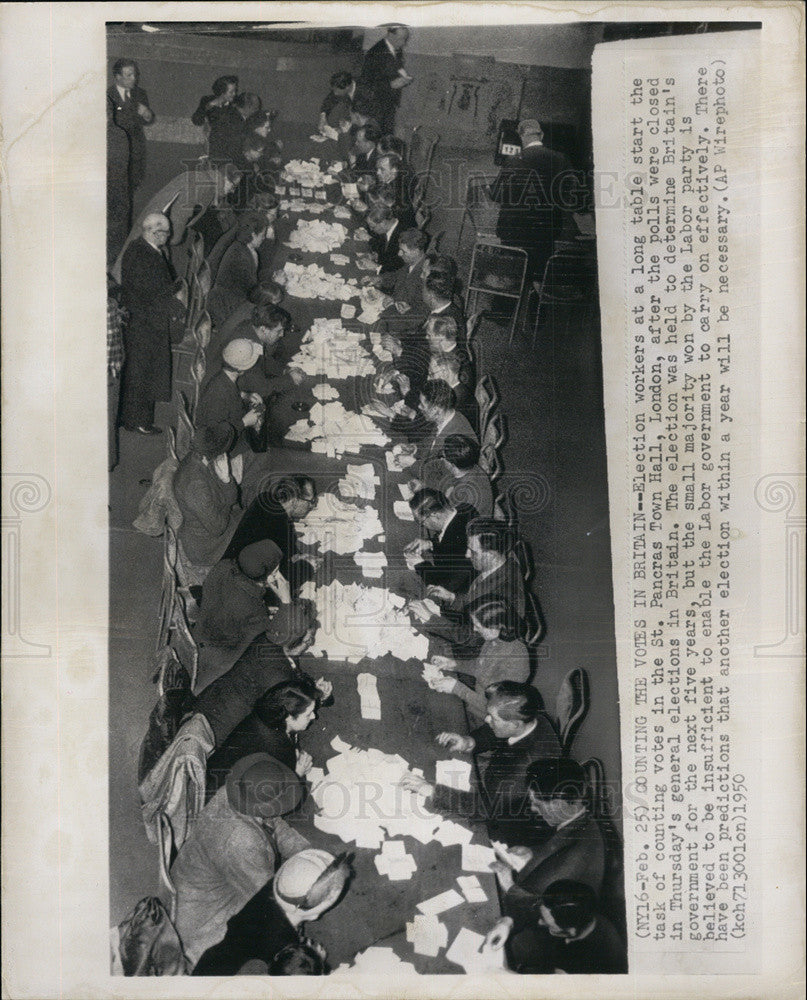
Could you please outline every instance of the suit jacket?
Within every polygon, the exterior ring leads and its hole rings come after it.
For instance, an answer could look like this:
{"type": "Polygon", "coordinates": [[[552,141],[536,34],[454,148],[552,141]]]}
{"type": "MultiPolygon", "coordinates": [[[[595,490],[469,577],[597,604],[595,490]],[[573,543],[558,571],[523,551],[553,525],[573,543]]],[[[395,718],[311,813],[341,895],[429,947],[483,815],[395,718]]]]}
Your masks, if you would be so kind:
{"type": "Polygon", "coordinates": [[[543,145],[525,148],[516,161],[505,166],[491,189],[491,198],[501,206],[495,232],[503,243],[523,247],[530,252],[534,270],[534,261],[545,261],[551,253],[554,241],[560,233],[563,223],[564,213],[558,189],[559,180],[564,172],[572,168],[564,155],[543,145]]]}
{"type": "Polygon", "coordinates": [[[596,820],[585,814],[564,827],[556,830],[538,846],[533,846],[535,840],[520,841],[533,847],[533,857],[517,875],[513,885],[505,894],[502,911],[513,918],[519,927],[528,924],[537,916],[539,898],[552,882],[562,879],[570,879],[588,884],[599,894],[603,882],[606,856],[604,841],[596,820]]]}
{"type": "MultiPolygon", "coordinates": [[[[422,298],[422,279],[425,257],[410,270],[409,265],[403,264],[395,271],[387,274],[382,279],[381,288],[393,297],[396,302],[405,302],[411,306],[410,312],[404,315],[410,318],[419,315],[428,313],[422,298]]],[[[400,315],[396,311],[390,314],[394,317],[400,315]]]]}
{"type": "Polygon", "coordinates": [[[597,914],[595,928],[582,939],[570,941],[552,936],[544,927],[530,926],[513,930],[507,942],[508,965],[514,972],[533,975],[552,974],[559,970],[570,975],[583,975],[590,974],[613,975],[628,973],[626,946],[613,924],[603,914],[597,914]]]}
{"type": "Polygon", "coordinates": [[[203,587],[200,614],[196,629],[196,637],[198,641],[226,648],[235,648],[245,641],[250,641],[267,630],[272,620],[263,598],[263,589],[244,575],[233,559],[223,559],[212,567],[205,580],[203,587]]]}
{"type": "Polygon", "coordinates": [[[466,589],[473,575],[473,568],[465,556],[467,545],[466,529],[468,521],[476,515],[476,511],[471,507],[463,505],[457,508],[442,537],[431,535],[432,547],[432,561],[419,564],[414,568],[426,585],[439,585],[453,591],[466,589]]]}
{"type": "MultiPolygon", "coordinates": [[[[146,141],[143,127],[146,122],[138,113],[137,108],[141,103],[151,110],[146,92],[138,86],[132,87],[128,99],[122,98],[116,85],[112,84],[108,89],[107,94],[113,105],[115,123],[128,135],[130,146],[130,180],[133,190],[141,183],[145,172],[146,152],[146,141]]],[[[151,122],[155,118],[152,111],[151,122]]]]}
{"type": "Polygon", "coordinates": [[[215,325],[220,325],[247,298],[250,291],[257,283],[258,266],[251,252],[243,242],[235,239],[224,253],[217,271],[215,284],[211,290],[208,299],[208,310],[215,325]]]}
{"type": "Polygon", "coordinates": [[[361,70],[358,87],[367,92],[368,102],[374,118],[383,124],[395,110],[400,102],[400,90],[391,88],[390,82],[398,77],[399,71],[403,66],[403,54],[400,50],[393,55],[385,40],[381,39],[367,51],[361,70]]]}
{"type": "Polygon", "coordinates": [[[456,409],[453,415],[447,424],[433,436],[430,445],[427,441],[427,452],[425,457],[433,457],[441,455],[446,438],[453,435],[467,436],[478,443],[478,435],[466,417],[456,409]]]}
{"type": "Polygon", "coordinates": [[[262,493],[257,496],[244,513],[223,558],[235,559],[244,547],[254,542],[266,539],[272,540],[280,549],[282,553],[279,569],[295,592],[311,575],[310,563],[302,562],[292,562],[292,557],[298,553],[298,537],[293,523],[283,508],[273,500],[269,494],[262,493]]]}
{"type": "Polygon", "coordinates": [[[478,758],[481,754],[491,752],[490,758],[479,787],[469,792],[459,791],[451,787],[438,785],[429,803],[429,807],[443,814],[450,813],[463,816],[473,821],[486,820],[492,837],[512,845],[525,842],[521,839],[522,830],[528,826],[534,826],[534,818],[530,810],[527,792],[527,768],[536,760],[557,756],[561,749],[553,726],[545,715],[541,714],[533,731],[513,744],[504,739],[498,739],[486,723],[471,733],[475,741],[474,755],[478,758]]]}
{"type": "Polygon", "coordinates": [[[163,253],[153,247],[141,236],[128,244],[121,257],[122,304],[129,311],[130,317],[128,328],[130,333],[137,333],[138,337],[159,340],[169,337],[171,320],[179,303],[174,294],[174,278],[171,267],[163,253]]]}

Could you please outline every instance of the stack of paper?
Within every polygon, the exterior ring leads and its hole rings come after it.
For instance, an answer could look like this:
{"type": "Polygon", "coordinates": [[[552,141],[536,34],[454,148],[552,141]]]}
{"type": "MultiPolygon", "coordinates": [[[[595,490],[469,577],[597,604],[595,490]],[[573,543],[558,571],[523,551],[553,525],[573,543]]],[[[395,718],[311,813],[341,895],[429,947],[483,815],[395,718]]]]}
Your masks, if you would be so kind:
{"type": "Polygon", "coordinates": [[[363,576],[374,579],[379,579],[383,577],[383,571],[387,564],[387,560],[385,555],[382,551],[376,552],[359,551],[354,554],[354,560],[360,566],[363,576]]]}
{"type": "Polygon", "coordinates": [[[344,502],[333,493],[325,493],[320,495],[315,506],[304,519],[294,524],[304,544],[312,546],[319,545],[321,552],[333,551],[342,554],[358,552],[366,540],[379,537],[384,531],[376,509],[370,506],[360,507],[354,504],[344,502]]]}
{"type": "Polygon", "coordinates": [[[353,240],[357,242],[369,242],[370,236],[366,229],[360,227],[355,230],[353,234],[353,240]]]}
{"type": "Polygon", "coordinates": [[[376,487],[380,485],[380,479],[376,473],[375,468],[371,463],[361,465],[347,464],[347,475],[339,481],[338,486],[340,495],[349,498],[355,498],[369,500],[375,500],[376,487]]]}
{"type": "Polygon", "coordinates": [[[381,975],[393,977],[397,980],[400,975],[417,975],[415,967],[410,963],[402,961],[391,948],[372,947],[354,957],[353,964],[343,963],[335,969],[332,975],[348,972],[353,976],[360,975],[371,976],[375,979],[381,975]]]}
{"type": "Polygon", "coordinates": [[[412,856],[406,853],[404,842],[400,840],[386,840],[382,846],[381,852],[375,856],[374,862],[379,873],[385,875],[392,881],[410,880],[417,868],[416,862],[412,856]]]}
{"type": "Polygon", "coordinates": [[[442,846],[447,847],[458,845],[463,846],[469,844],[473,838],[473,830],[449,819],[444,819],[433,838],[438,841],[442,846]]]}
{"type": "Polygon", "coordinates": [[[389,470],[399,472],[413,465],[417,460],[416,454],[408,454],[405,448],[406,446],[398,444],[386,453],[386,461],[389,470]]]}
{"type": "Polygon", "coordinates": [[[288,184],[298,184],[302,186],[311,188],[324,186],[332,180],[320,168],[320,158],[313,158],[307,161],[291,160],[285,165],[281,179],[288,184]]]}
{"type": "Polygon", "coordinates": [[[343,266],[349,263],[349,258],[343,254],[335,253],[330,253],[329,258],[333,263],[338,265],[343,266]]]}
{"type": "Polygon", "coordinates": [[[340,247],[347,237],[347,229],[340,223],[331,223],[319,221],[300,220],[290,235],[287,245],[317,253],[328,253],[340,247]]]}
{"type": "Polygon", "coordinates": [[[461,791],[470,791],[471,765],[470,761],[453,758],[436,762],[436,783],[461,791]]]}
{"type": "Polygon", "coordinates": [[[462,852],[462,867],[464,871],[487,872],[491,871],[490,865],[497,859],[494,850],[486,845],[474,844],[463,845],[462,852]]]}
{"type": "Polygon", "coordinates": [[[360,700],[362,718],[372,720],[381,720],[381,705],[377,687],[377,679],[374,674],[366,673],[357,674],[357,684],[360,700]]]}
{"type": "Polygon", "coordinates": [[[497,856],[517,872],[518,872],[529,862],[529,857],[522,857],[511,853],[506,844],[499,841],[493,840],[491,844],[494,851],[497,856]]]}
{"type": "Polygon", "coordinates": [[[316,263],[302,265],[287,261],[281,273],[281,282],[290,296],[302,298],[345,301],[360,294],[357,283],[352,279],[345,281],[340,275],[328,273],[316,263]]]}
{"type": "MultiPolygon", "coordinates": [[[[386,589],[355,584],[345,586],[337,579],[326,586],[317,588],[315,598],[319,624],[312,651],[312,655],[326,655],[332,658],[357,662],[367,656],[377,658],[390,653],[402,660],[413,659],[424,660],[428,654],[429,640],[413,629],[408,612],[404,608],[404,600],[386,589]]],[[[311,537],[304,533],[302,540],[311,545],[311,537]]]]}
{"type": "Polygon", "coordinates": [[[436,916],[464,902],[463,898],[455,889],[449,889],[427,900],[421,902],[417,904],[417,909],[425,915],[436,916]]]}
{"type": "Polygon", "coordinates": [[[448,931],[445,925],[440,922],[437,917],[432,915],[418,914],[411,923],[406,924],[406,938],[413,946],[415,953],[435,957],[441,948],[447,947],[448,941],[448,931]]]}
{"type": "Polygon", "coordinates": [[[457,881],[464,896],[469,903],[483,903],[487,901],[488,897],[478,878],[473,874],[468,876],[458,876],[457,881]]]}
{"type": "Polygon", "coordinates": [[[371,286],[364,286],[360,292],[362,311],[358,318],[362,322],[366,324],[375,323],[381,314],[387,306],[392,304],[393,300],[388,296],[371,286]]]}

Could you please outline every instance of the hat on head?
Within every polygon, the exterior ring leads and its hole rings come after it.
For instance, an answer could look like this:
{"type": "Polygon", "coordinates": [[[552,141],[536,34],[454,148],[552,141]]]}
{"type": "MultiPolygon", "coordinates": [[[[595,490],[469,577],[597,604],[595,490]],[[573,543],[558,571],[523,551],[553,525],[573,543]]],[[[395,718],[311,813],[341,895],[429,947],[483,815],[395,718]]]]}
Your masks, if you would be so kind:
{"type": "Polygon", "coordinates": [[[346,883],[351,871],[350,858],[345,853],[335,857],[326,851],[310,848],[294,854],[281,865],[276,874],[274,882],[274,895],[285,911],[295,910],[302,912],[314,909],[329,899],[335,901],[346,883]]]}
{"type": "Polygon", "coordinates": [[[525,133],[542,133],[543,131],[540,123],[537,119],[531,118],[520,120],[517,130],[522,137],[525,133]]]}
{"type": "Polygon", "coordinates": [[[253,580],[258,580],[264,578],[278,567],[282,557],[282,551],[275,543],[267,538],[249,545],[242,549],[237,558],[237,563],[244,575],[253,580]]]}
{"type": "Polygon", "coordinates": [[[194,435],[192,445],[194,451],[208,459],[213,459],[222,454],[228,452],[233,443],[235,436],[234,427],[225,421],[221,421],[215,424],[198,428],[194,435]]]}
{"type": "Polygon", "coordinates": [[[313,625],[315,620],[309,602],[295,602],[290,604],[281,604],[277,609],[266,630],[266,634],[271,641],[281,645],[288,644],[301,638],[308,629],[313,625]]]}
{"type": "Polygon", "coordinates": [[[255,341],[244,338],[238,338],[227,344],[222,352],[223,361],[228,366],[238,371],[247,371],[255,364],[262,355],[263,351],[263,346],[255,341]]]}
{"type": "Polygon", "coordinates": [[[243,815],[265,819],[281,816],[294,810],[301,802],[303,795],[303,788],[299,778],[293,771],[266,753],[255,753],[240,759],[231,769],[226,780],[227,800],[234,811],[243,815]]]}
{"type": "Polygon", "coordinates": [[[586,790],[586,778],[582,765],[570,758],[545,758],[534,761],[529,767],[527,773],[528,784],[531,791],[541,798],[571,800],[584,798],[586,790]]]}

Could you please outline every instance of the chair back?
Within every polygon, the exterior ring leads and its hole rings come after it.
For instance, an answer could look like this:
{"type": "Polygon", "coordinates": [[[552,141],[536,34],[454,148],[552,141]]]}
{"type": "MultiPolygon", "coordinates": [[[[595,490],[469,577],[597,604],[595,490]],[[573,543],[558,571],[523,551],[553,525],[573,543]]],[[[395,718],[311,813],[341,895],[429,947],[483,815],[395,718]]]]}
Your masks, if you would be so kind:
{"type": "Polygon", "coordinates": [[[193,395],[191,411],[191,418],[195,420],[195,416],[197,409],[203,381],[204,381],[206,369],[206,354],[204,348],[198,347],[197,351],[191,366],[191,376],[193,384],[193,395]]]}
{"type": "Polygon", "coordinates": [[[190,407],[187,399],[181,390],[175,388],[176,431],[175,433],[177,458],[180,462],[190,452],[194,431],[194,426],[190,414],[190,407]]]}
{"type": "Polygon", "coordinates": [[[562,753],[565,757],[570,755],[574,739],[588,712],[590,703],[590,691],[587,673],[583,668],[575,668],[566,675],[560,686],[556,701],[556,713],[562,753]]]}
{"type": "Polygon", "coordinates": [[[193,328],[194,338],[199,348],[206,350],[210,341],[212,330],[212,324],[210,316],[206,309],[202,309],[193,328]]]}
{"type": "Polygon", "coordinates": [[[189,229],[187,238],[188,242],[188,262],[185,277],[189,284],[192,284],[192,279],[197,276],[202,263],[204,259],[204,242],[201,233],[196,230],[189,229]]]}
{"type": "Polygon", "coordinates": [[[482,450],[487,449],[498,451],[505,442],[506,430],[504,419],[501,412],[496,412],[489,416],[486,426],[483,431],[480,443],[482,450]]]}
{"type": "Polygon", "coordinates": [[[199,266],[197,276],[203,300],[206,300],[212,286],[212,277],[210,268],[206,260],[202,260],[199,266]]]}
{"type": "Polygon", "coordinates": [[[481,448],[480,452],[479,465],[482,470],[488,477],[493,484],[499,479],[503,472],[503,466],[501,460],[495,447],[487,445],[481,448]]]}
{"type": "Polygon", "coordinates": [[[488,375],[484,375],[478,381],[474,394],[478,406],[480,434],[484,439],[490,418],[499,401],[498,393],[493,379],[488,375]]]}
{"type": "Polygon", "coordinates": [[[175,608],[177,595],[176,562],[176,537],[172,528],[166,523],[164,527],[164,551],[162,581],[159,607],[156,646],[157,652],[168,644],[175,608]]]}
{"type": "Polygon", "coordinates": [[[190,678],[191,692],[195,689],[198,673],[198,648],[191,631],[188,613],[188,602],[183,593],[177,592],[176,596],[174,617],[170,638],[170,645],[176,654],[178,661],[186,670],[190,678]]]}
{"type": "Polygon", "coordinates": [[[584,301],[596,291],[597,283],[597,269],[596,258],[589,252],[564,250],[553,253],[547,261],[539,288],[539,301],[570,302],[584,301]]]}
{"type": "Polygon", "coordinates": [[[542,641],[546,630],[542,612],[538,600],[532,592],[527,591],[525,596],[526,598],[525,621],[526,625],[526,632],[524,640],[528,646],[536,646],[542,641]]]}

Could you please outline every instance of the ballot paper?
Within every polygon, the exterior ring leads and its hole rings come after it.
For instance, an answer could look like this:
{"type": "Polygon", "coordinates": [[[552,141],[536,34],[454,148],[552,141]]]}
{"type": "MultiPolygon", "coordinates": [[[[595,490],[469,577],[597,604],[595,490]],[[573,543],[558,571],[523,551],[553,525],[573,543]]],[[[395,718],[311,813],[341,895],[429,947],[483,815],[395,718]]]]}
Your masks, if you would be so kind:
{"type": "Polygon", "coordinates": [[[356,307],[345,302],[341,307],[340,314],[341,318],[348,319],[353,319],[356,314],[356,307]]]}
{"type": "Polygon", "coordinates": [[[326,382],[322,382],[312,387],[312,393],[316,399],[322,402],[326,402],[331,400],[338,399],[339,393],[335,387],[326,382]]]}
{"type": "MultiPolygon", "coordinates": [[[[378,658],[389,653],[401,660],[415,659],[423,661],[428,654],[429,640],[412,627],[409,614],[404,607],[395,606],[394,596],[386,588],[372,587],[356,583],[344,585],[337,579],[327,585],[317,588],[315,600],[319,625],[311,651],[312,655],[326,655],[333,659],[357,662],[368,656],[378,658]]],[[[305,533],[302,540],[311,545],[311,537],[305,533]]]]}
{"type": "Polygon", "coordinates": [[[404,501],[409,501],[413,495],[413,491],[411,487],[408,483],[398,483],[398,488],[404,501]]]}
{"type": "Polygon", "coordinates": [[[394,501],[393,508],[395,515],[398,519],[406,521],[414,521],[414,515],[408,503],[402,500],[400,501],[394,501]]]}
{"type": "Polygon", "coordinates": [[[426,660],[423,665],[422,677],[428,683],[438,680],[444,679],[446,676],[442,669],[436,665],[426,660]]]}
{"type": "Polygon", "coordinates": [[[325,776],[325,772],[324,769],[316,767],[311,767],[305,776],[305,779],[308,783],[310,788],[314,787],[324,780],[325,776]]]}
{"type": "Polygon", "coordinates": [[[455,889],[449,889],[427,900],[421,902],[417,904],[417,909],[425,915],[436,916],[465,902],[463,898],[455,889]]]}
{"type": "Polygon", "coordinates": [[[435,832],[434,837],[442,846],[447,847],[458,845],[462,846],[470,843],[473,838],[473,830],[449,819],[444,819],[437,830],[435,832]]]}
{"type": "MultiPolygon", "coordinates": [[[[318,215],[326,211],[329,206],[307,201],[297,197],[289,199],[284,199],[279,202],[279,208],[281,212],[289,212],[299,214],[306,213],[318,215]]],[[[294,247],[295,243],[285,242],[286,246],[294,247]]]]}
{"type": "MultiPolygon", "coordinates": [[[[340,223],[330,223],[317,220],[310,221],[301,219],[290,235],[287,245],[317,253],[327,253],[342,245],[348,235],[345,227],[340,223]]],[[[304,193],[308,189],[303,189],[304,193]]],[[[309,195],[314,193],[309,191],[309,195]]]]}
{"type": "Polygon", "coordinates": [[[309,136],[310,140],[315,142],[320,143],[327,141],[327,137],[318,133],[316,133],[309,136]]]}
{"type": "Polygon", "coordinates": [[[307,600],[314,601],[316,594],[316,583],[312,580],[308,580],[299,588],[298,596],[300,600],[307,600]]]}
{"type": "Polygon", "coordinates": [[[466,900],[470,903],[483,903],[487,901],[488,897],[478,878],[473,874],[468,876],[458,876],[457,881],[466,900]]]}
{"type": "Polygon", "coordinates": [[[349,263],[349,258],[343,254],[335,253],[330,253],[329,258],[333,263],[338,265],[343,266],[349,263]]]}
{"type": "Polygon", "coordinates": [[[500,841],[492,840],[491,845],[497,857],[510,866],[514,871],[519,872],[529,861],[529,857],[522,857],[511,853],[506,844],[500,841]]]}
{"type": "Polygon", "coordinates": [[[353,236],[353,240],[356,242],[367,242],[370,240],[370,236],[366,229],[359,227],[354,231],[353,236]]]}
{"type": "Polygon", "coordinates": [[[358,190],[358,186],[354,183],[343,183],[341,187],[343,195],[346,199],[350,200],[358,198],[359,193],[358,190]]]}
{"type": "Polygon", "coordinates": [[[360,566],[363,576],[368,578],[379,579],[383,577],[383,571],[387,564],[387,560],[386,555],[382,552],[373,552],[359,551],[354,554],[354,560],[360,566]]]}
{"type": "Polygon", "coordinates": [[[435,776],[437,783],[461,791],[471,791],[471,774],[472,766],[470,761],[452,758],[437,761],[435,776]]]}
{"type": "Polygon", "coordinates": [[[393,353],[379,344],[375,344],[372,349],[372,352],[380,362],[389,362],[393,360],[393,353]]]}
{"type": "Polygon", "coordinates": [[[281,177],[284,182],[310,188],[325,186],[330,179],[320,168],[320,158],[313,158],[307,161],[291,160],[285,165],[281,177]]]}
{"type": "Polygon", "coordinates": [[[327,200],[327,196],[325,191],[320,189],[315,191],[314,195],[315,199],[323,202],[327,200]]]}
{"type": "MultiPolygon", "coordinates": [[[[358,506],[353,503],[347,503],[332,493],[324,493],[319,496],[315,507],[301,520],[294,523],[303,543],[310,546],[319,546],[321,553],[332,551],[342,555],[359,551],[366,540],[376,538],[384,531],[376,509],[370,506],[358,506]]],[[[318,600],[323,588],[318,588],[317,595],[318,600]]]]}
{"type": "Polygon", "coordinates": [[[350,210],[343,206],[336,206],[333,211],[334,217],[341,219],[350,219],[352,214],[350,210]]]}
{"type": "Polygon", "coordinates": [[[360,294],[359,285],[352,279],[344,280],[341,276],[327,272],[315,262],[305,265],[287,261],[282,271],[283,277],[282,281],[289,295],[302,298],[345,301],[360,294]]]}
{"type": "Polygon", "coordinates": [[[360,698],[361,715],[363,719],[381,720],[381,705],[377,687],[377,678],[372,674],[364,672],[357,675],[357,686],[360,698]]]}
{"type": "Polygon", "coordinates": [[[362,312],[359,316],[360,321],[366,324],[375,323],[383,312],[392,301],[390,297],[381,292],[373,286],[362,286],[360,292],[362,312]]]}
{"type": "Polygon", "coordinates": [[[345,477],[338,482],[339,494],[344,497],[350,497],[371,500],[375,500],[376,487],[380,485],[380,479],[376,473],[375,466],[369,463],[361,465],[348,464],[345,477]]]}
{"type": "Polygon", "coordinates": [[[402,975],[417,975],[416,969],[411,963],[405,962],[390,948],[376,946],[358,954],[354,957],[353,964],[343,963],[334,970],[332,975],[337,975],[349,972],[351,976],[362,975],[376,978],[381,975],[398,977],[402,975]]]}
{"type": "MultiPolygon", "coordinates": [[[[442,818],[427,811],[414,794],[402,788],[399,781],[410,771],[407,761],[398,754],[388,754],[374,748],[363,750],[350,746],[337,737],[331,744],[337,754],[326,762],[326,777],[311,789],[311,796],[319,809],[313,821],[317,828],[360,846],[377,848],[383,845],[386,833],[391,837],[415,836],[423,843],[428,843],[442,818]]],[[[411,863],[402,857],[400,846],[384,850],[389,862],[398,861],[393,870],[398,878],[411,863]]]]}
{"type": "Polygon", "coordinates": [[[413,857],[406,852],[404,842],[400,840],[388,840],[383,843],[381,852],[373,859],[379,873],[385,875],[392,881],[401,881],[410,879],[417,869],[417,865],[413,857]]]}
{"type": "Polygon", "coordinates": [[[462,867],[464,871],[483,872],[487,872],[491,871],[490,865],[496,860],[496,855],[493,849],[485,845],[475,844],[465,844],[462,849],[462,867]]]}
{"type": "Polygon", "coordinates": [[[436,916],[423,914],[416,914],[412,922],[406,924],[406,938],[413,946],[415,953],[435,957],[441,948],[445,948],[448,943],[448,931],[445,925],[440,922],[436,916]]]}
{"type": "Polygon", "coordinates": [[[479,972],[491,967],[491,958],[480,950],[485,940],[484,936],[466,928],[462,928],[445,954],[446,959],[463,967],[468,974],[479,972]]]}

